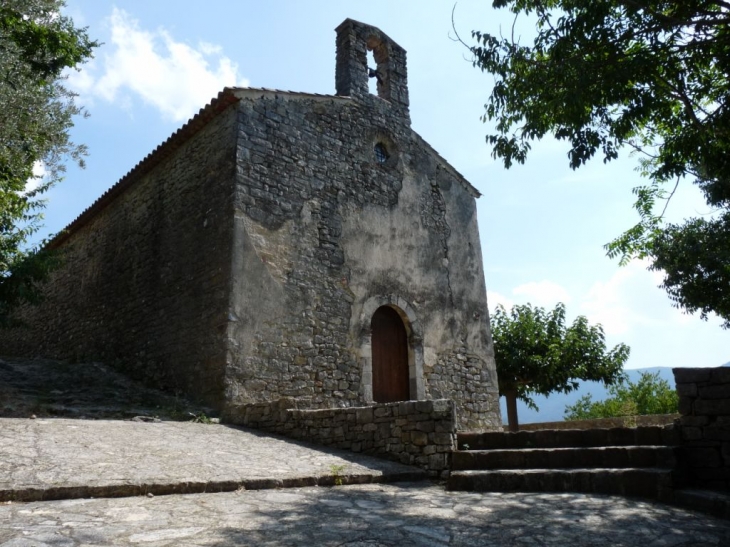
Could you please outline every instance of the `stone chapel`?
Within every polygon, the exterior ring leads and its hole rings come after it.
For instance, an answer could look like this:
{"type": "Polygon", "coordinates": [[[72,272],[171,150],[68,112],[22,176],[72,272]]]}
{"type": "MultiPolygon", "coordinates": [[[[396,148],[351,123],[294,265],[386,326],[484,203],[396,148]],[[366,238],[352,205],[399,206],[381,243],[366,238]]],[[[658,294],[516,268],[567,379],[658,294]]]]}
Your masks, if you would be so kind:
{"type": "Polygon", "coordinates": [[[410,127],[405,50],[377,28],[347,19],[336,30],[336,95],[327,95],[254,88],[225,88],[216,98],[108,190],[49,244],[63,253],[63,263],[46,285],[44,303],[19,311],[25,327],[0,333],[0,354],[102,361],[154,386],[181,391],[220,409],[235,404],[293,398],[309,408],[349,407],[381,402],[445,398],[455,401],[459,430],[500,427],[497,384],[475,203],[480,193],[410,127]],[[377,78],[377,95],[368,91],[368,77],[377,78]],[[367,67],[367,51],[372,51],[377,67],[367,67]]]}

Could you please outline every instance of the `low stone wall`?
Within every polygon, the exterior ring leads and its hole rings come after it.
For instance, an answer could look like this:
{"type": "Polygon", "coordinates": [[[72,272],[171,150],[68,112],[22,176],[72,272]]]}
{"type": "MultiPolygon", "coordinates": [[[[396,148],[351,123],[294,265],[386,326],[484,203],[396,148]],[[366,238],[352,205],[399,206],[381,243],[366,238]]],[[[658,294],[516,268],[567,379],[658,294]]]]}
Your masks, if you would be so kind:
{"type": "Polygon", "coordinates": [[[730,490],[730,366],[717,368],[673,368],[679,398],[681,441],[678,457],[681,486],[690,486],[720,490],[730,490]]]}
{"type": "MultiPolygon", "coordinates": [[[[680,416],[680,414],[665,414],[663,415],[645,415],[595,419],[587,420],[575,420],[555,422],[546,422],[523,424],[519,424],[520,431],[551,430],[584,429],[628,427],[661,426],[673,424],[680,416]]],[[[508,426],[504,426],[504,431],[509,431],[508,426]]]]}
{"type": "Polygon", "coordinates": [[[295,439],[378,456],[423,468],[433,477],[443,476],[449,469],[451,453],[456,447],[456,415],[453,400],[408,401],[361,407],[313,410],[296,408],[297,404],[294,399],[281,399],[275,402],[238,405],[224,411],[222,418],[227,423],[259,429],[283,435],[295,439]]]}

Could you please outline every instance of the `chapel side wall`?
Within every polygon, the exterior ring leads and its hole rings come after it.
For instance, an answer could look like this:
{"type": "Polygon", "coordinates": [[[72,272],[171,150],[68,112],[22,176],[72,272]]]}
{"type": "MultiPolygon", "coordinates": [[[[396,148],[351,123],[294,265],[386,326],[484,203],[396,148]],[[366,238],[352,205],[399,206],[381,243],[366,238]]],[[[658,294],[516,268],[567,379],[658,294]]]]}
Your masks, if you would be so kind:
{"type": "Polygon", "coordinates": [[[63,266],[52,275],[44,292],[45,300],[40,306],[23,308],[21,318],[29,327],[0,334],[4,354],[71,359],[77,361],[98,360],[114,366],[149,385],[188,393],[213,405],[220,404],[225,358],[225,336],[232,225],[231,191],[234,174],[234,108],[230,108],[213,119],[153,169],[141,177],[62,242],[63,266]]]}
{"type": "Polygon", "coordinates": [[[232,293],[229,334],[232,343],[226,383],[228,405],[276,400],[292,396],[310,408],[359,406],[372,403],[367,372],[370,315],[363,315],[368,302],[389,297],[418,316],[412,338],[412,357],[419,359],[421,384],[411,397],[454,399],[461,428],[478,429],[499,427],[500,419],[473,195],[464,181],[433,154],[402,118],[391,117],[388,103],[377,98],[290,98],[272,93],[239,102],[239,135],[232,293]],[[372,148],[377,141],[385,142],[392,153],[385,165],[376,163],[372,148]]]}

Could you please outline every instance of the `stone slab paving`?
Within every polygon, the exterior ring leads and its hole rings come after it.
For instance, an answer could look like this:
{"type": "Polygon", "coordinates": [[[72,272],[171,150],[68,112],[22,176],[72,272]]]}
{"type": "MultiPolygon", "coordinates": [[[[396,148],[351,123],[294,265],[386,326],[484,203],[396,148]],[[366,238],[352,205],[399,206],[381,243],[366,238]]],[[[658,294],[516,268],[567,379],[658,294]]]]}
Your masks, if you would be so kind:
{"type": "Polygon", "coordinates": [[[114,497],[130,495],[230,491],[243,487],[248,489],[293,486],[360,483],[405,479],[412,480],[423,476],[423,471],[393,462],[342,451],[318,448],[247,430],[223,425],[182,422],[142,422],[105,420],[27,419],[1,418],[0,423],[0,501],[27,501],[89,497],[114,497]]]}
{"type": "Polygon", "coordinates": [[[243,491],[227,493],[16,503],[0,505],[0,547],[31,546],[204,546],[254,545],[319,546],[499,546],[506,545],[543,546],[730,546],[730,522],[673,507],[617,497],[574,494],[505,494],[445,492],[441,487],[423,482],[243,491]]]}

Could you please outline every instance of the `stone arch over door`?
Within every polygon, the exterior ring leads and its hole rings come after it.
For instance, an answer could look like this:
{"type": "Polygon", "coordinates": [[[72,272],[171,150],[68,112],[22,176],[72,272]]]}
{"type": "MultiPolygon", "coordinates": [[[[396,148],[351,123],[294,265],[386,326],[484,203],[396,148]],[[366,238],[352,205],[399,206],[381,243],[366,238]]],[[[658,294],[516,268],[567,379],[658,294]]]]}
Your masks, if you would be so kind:
{"type": "Polygon", "coordinates": [[[414,400],[425,399],[425,393],[423,371],[423,340],[422,327],[412,306],[404,299],[396,295],[373,296],[364,303],[360,314],[358,327],[359,345],[358,351],[362,374],[361,394],[366,403],[376,402],[373,396],[373,356],[372,333],[372,319],[380,307],[387,307],[393,310],[401,320],[406,334],[406,342],[408,369],[408,399],[414,400]]]}

